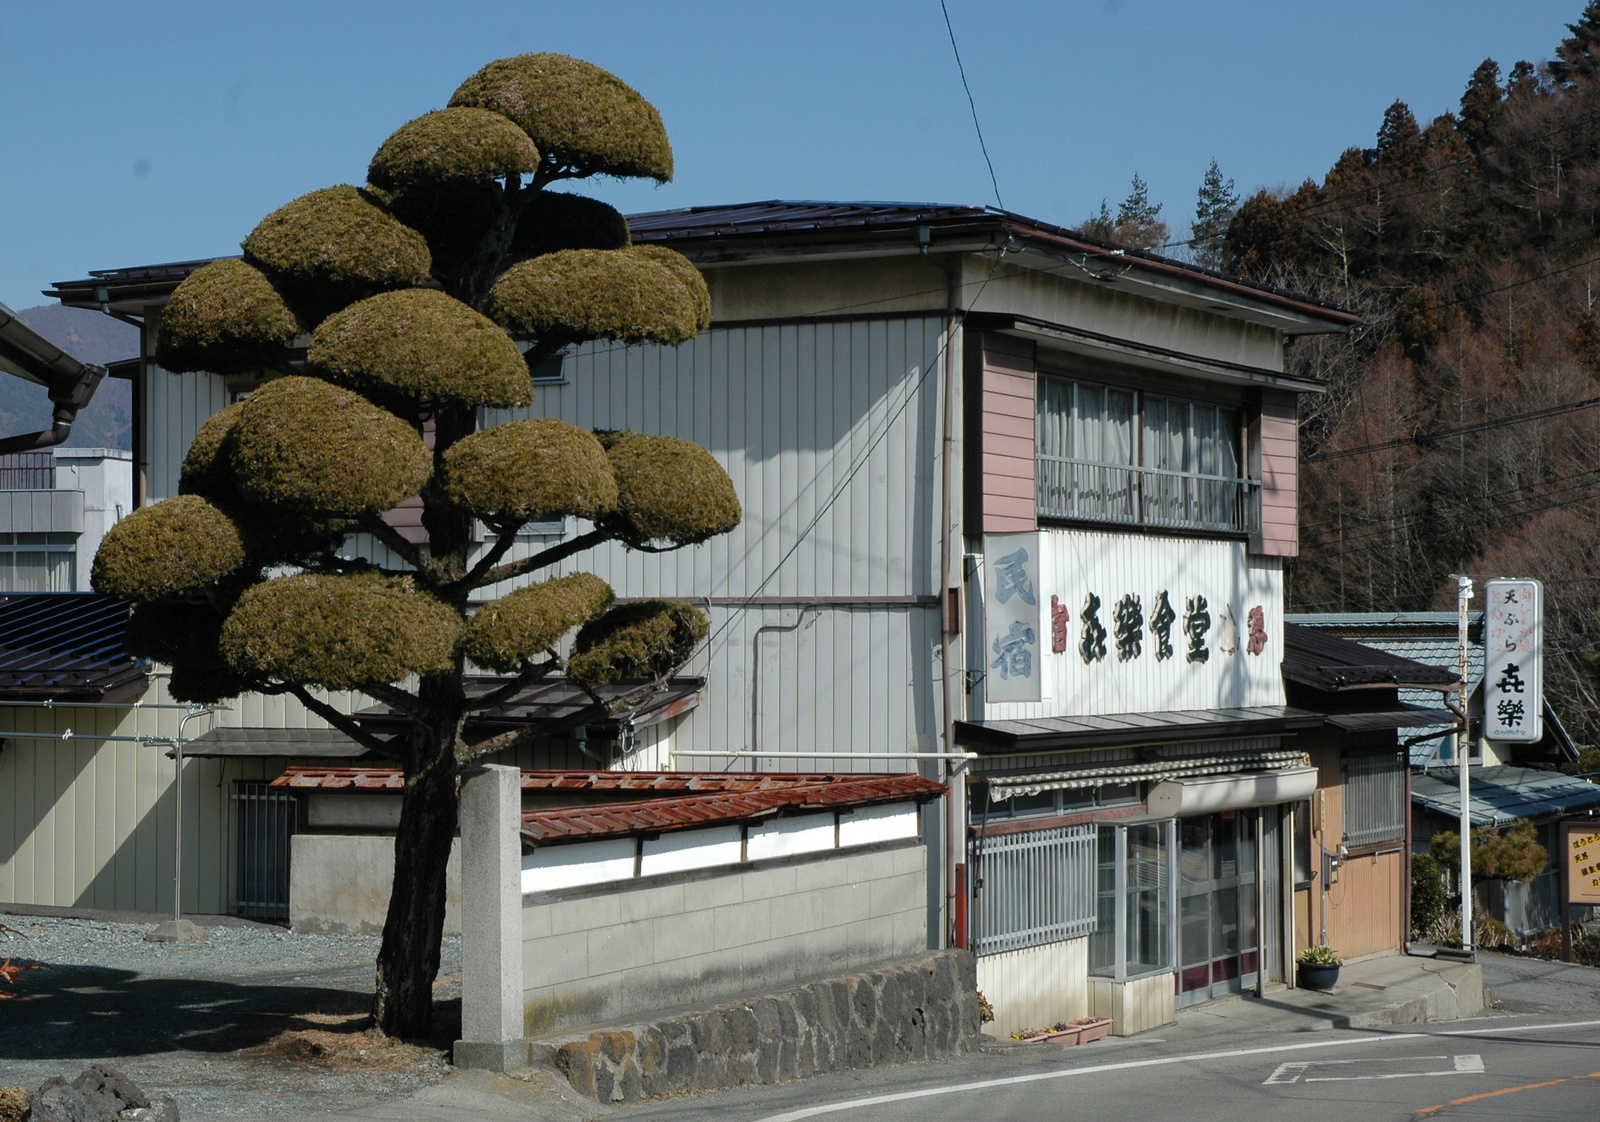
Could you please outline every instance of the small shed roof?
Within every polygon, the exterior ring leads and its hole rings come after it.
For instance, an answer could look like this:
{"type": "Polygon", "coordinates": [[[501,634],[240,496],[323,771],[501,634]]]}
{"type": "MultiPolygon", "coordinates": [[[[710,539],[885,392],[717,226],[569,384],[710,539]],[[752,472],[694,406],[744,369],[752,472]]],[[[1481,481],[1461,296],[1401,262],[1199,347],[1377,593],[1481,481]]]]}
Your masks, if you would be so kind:
{"type": "MultiPolygon", "coordinates": [[[[1505,765],[1470,769],[1469,813],[1474,827],[1505,827],[1520,819],[1543,820],[1600,807],[1600,785],[1556,772],[1505,765]]],[[[1412,799],[1415,804],[1451,818],[1458,817],[1460,808],[1458,775],[1454,767],[1438,767],[1412,777],[1412,799]]]]}
{"type": "Polygon", "coordinates": [[[1456,669],[1411,658],[1368,641],[1356,642],[1316,628],[1285,621],[1283,672],[1286,678],[1328,692],[1367,687],[1408,687],[1424,691],[1436,703],[1439,690],[1454,686],[1460,681],[1456,669]]]}
{"type": "Polygon", "coordinates": [[[93,593],[0,593],[0,705],[6,700],[51,700],[64,703],[119,700],[142,693],[148,684],[144,665],[125,651],[122,643],[131,606],[93,593]]]}
{"type": "Polygon", "coordinates": [[[368,754],[366,748],[337,730],[313,728],[244,728],[223,727],[213,729],[183,746],[187,758],[250,758],[273,757],[308,759],[357,759],[368,754]]]}

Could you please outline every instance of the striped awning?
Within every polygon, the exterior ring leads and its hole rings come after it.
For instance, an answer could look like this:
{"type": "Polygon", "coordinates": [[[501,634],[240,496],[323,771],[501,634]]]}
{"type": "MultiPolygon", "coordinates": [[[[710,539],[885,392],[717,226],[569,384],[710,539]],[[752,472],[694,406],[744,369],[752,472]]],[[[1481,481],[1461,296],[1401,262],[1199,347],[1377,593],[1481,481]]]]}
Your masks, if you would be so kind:
{"type": "Polygon", "coordinates": [[[1270,771],[1309,766],[1309,758],[1303,751],[1287,749],[1269,749],[1258,751],[1146,761],[1135,761],[1019,775],[993,776],[989,778],[989,798],[994,801],[1004,801],[1018,795],[1031,796],[1050,791],[1087,788],[1110,784],[1160,781],[1235,773],[1270,771]]]}

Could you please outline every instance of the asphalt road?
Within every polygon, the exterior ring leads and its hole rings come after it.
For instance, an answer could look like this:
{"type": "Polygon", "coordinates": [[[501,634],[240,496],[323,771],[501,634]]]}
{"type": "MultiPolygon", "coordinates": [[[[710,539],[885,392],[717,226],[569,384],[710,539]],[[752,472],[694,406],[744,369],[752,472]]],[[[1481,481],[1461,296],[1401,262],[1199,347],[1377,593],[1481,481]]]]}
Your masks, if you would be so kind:
{"type": "Polygon", "coordinates": [[[972,1056],[955,1062],[816,1079],[802,1083],[701,1096],[625,1109],[612,1116],[619,1122],[663,1122],[713,1117],[730,1122],[795,1122],[813,1118],[850,1122],[941,1119],[1182,1119],[1193,1122],[1270,1118],[1277,1122],[1358,1122],[1425,1117],[1444,1120],[1474,1118],[1594,1119],[1600,1116],[1600,1015],[1575,1021],[1550,1017],[1500,1017],[1408,1030],[1373,1030],[1211,1039],[1209,1048],[1156,1035],[1076,1049],[972,1056]]]}

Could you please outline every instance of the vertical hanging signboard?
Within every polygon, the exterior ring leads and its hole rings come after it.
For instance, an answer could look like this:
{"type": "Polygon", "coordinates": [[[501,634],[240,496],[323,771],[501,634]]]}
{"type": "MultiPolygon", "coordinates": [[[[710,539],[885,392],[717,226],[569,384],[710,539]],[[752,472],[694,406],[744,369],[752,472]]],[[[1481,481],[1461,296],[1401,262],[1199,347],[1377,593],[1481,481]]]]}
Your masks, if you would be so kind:
{"type": "Polygon", "coordinates": [[[1537,580],[1496,580],[1488,581],[1485,587],[1484,735],[1489,741],[1532,743],[1542,739],[1542,587],[1537,580]]]}
{"type": "Polygon", "coordinates": [[[1033,533],[985,535],[984,573],[985,657],[985,699],[989,702],[1037,702],[1041,700],[1041,644],[1039,580],[1039,535],[1033,533]]]}
{"type": "Polygon", "coordinates": [[[1600,822],[1568,822],[1563,824],[1563,837],[1566,865],[1566,901],[1567,905],[1600,904],[1600,822]]]}

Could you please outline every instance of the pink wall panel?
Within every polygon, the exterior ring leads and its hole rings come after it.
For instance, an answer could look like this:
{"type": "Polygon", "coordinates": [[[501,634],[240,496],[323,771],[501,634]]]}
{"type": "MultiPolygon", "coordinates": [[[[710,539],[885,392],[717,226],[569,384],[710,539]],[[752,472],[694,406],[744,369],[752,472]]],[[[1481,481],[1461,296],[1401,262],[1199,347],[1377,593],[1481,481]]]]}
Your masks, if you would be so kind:
{"type": "Polygon", "coordinates": [[[1252,435],[1258,449],[1260,478],[1262,482],[1261,525],[1253,546],[1254,552],[1270,556],[1292,557],[1298,554],[1297,490],[1298,475],[1297,402],[1292,393],[1267,391],[1263,395],[1260,413],[1252,435]]]}
{"type": "Polygon", "coordinates": [[[982,473],[982,531],[988,533],[1028,532],[1037,529],[1035,478],[1035,362],[1033,345],[1007,336],[985,335],[982,339],[981,455],[982,473]]]}

